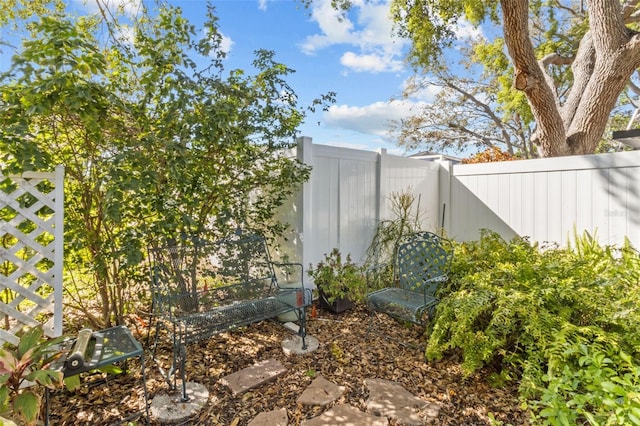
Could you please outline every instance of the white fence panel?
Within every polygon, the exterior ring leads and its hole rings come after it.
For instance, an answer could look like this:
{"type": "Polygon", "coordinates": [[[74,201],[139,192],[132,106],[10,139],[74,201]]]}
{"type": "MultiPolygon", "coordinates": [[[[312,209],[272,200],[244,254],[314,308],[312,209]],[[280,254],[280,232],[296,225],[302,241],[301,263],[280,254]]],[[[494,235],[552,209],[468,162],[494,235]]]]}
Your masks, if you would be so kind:
{"type": "Polygon", "coordinates": [[[603,244],[621,244],[627,236],[635,247],[640,247],[640,151],[608,154],[454,166],[451,185],[451,236],[459,240],[477,239],[481,228],[493,229],[508,239],[516,234],[529,237],[534,241],[552,241],[564,245],[573,241],[574,231],[580,234],[585,231],[595,234],[603,244]]]}
{"type": "Polygon", "coordinates": [[[365,252],[374,229],[378,213],[378,185],[377,181],[378,153],[318,145],[312,145],[309,140],[304,146],[303,151],[312,152],[311,158],[305,157],[305,161],[313,167],[309,186],[303,196],[311,201],[304,205],[305,226],[303,231],[305,244],[303,257],[306,265],[315,264],[334,248],[338,248],[345,255],[350,253],[355,261],[360,261],[365,252]]]}
{"type": "Polygon", "coordinates": [[[424,229],[434,231],[438,230],[442,211],[439,197],[440,167],[438,163],[390,155],[383,151],[381,155],[381,170],[380,219],[392,219],[392,213],[389,209],[392,194],[402,192],[410,189],[419,204],[424,229]]]}
{"type": "Polygon", "coordinates": [[[62,334],[63,213],[63,190],[64,170],[63,166],[58,166],[54,173],[27,172],[18,176],[3,176],[3,188],[0,193],[0,235],[2,243],[0,247],[0,312],[4,317],[0,331],[0,340],[16,344],[20,341],[15,335],[25,326],[36,326],[42,324],[46,336],[54,337],[62,334]]]}
{"type": "Polygon", "coordinates": [[[311,177],[297,196],[281,209],[280,219],[292,226],[285,240],[281,240],[279,256],[286,254],[290,260],[301,262],[305,268],[320,261],[334,248],[338,248],[343,255],[351,254],[352,260],[359,263],[363,262],[377,225],[381,219],[390,219],[388,210],[389,198],[393,192],[406,190],[410,188],[420,203],[425,229],[437,230],[439,221],[439,183],[440,167],[434,163],[390,155],[383,151],[381,153],[313,144],[311,138],[303,137],[298,140],[297,158],[312,167],[311,177]]]}
{"type": "Polygon", "coordinates": [[[567,244],[573,241],[575,231],[579,235],[586,230],[605,244],[621,244],[626,236],[635,247],[640,247],[640,151],[631,152],[467,165],[442,164],[379,153],[311,144],[311,138],[301,138],[298,149],[298,159],[313,166],[310,182],[306,183],[295,203],[294,233],[296,243],[294,259],[302,260],[305,266],[316,263],[335,246],[344,254],[351,253],[354,260],[361,262],[379,220],[391,218],[389,200],[392,193],[410,189],[419,200],[424,229],[433,230],[444,228],[449,237],[461,241],[478,239],[482,228],[492,229],[508,239],[516,235],[527,236],[533,241],[567,244]]]}

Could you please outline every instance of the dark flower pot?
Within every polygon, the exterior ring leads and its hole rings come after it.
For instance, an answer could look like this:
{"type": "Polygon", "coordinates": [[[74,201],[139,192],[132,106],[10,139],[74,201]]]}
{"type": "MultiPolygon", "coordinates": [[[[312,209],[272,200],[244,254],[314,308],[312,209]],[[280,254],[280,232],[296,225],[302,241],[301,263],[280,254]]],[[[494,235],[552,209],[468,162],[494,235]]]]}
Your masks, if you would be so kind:
{"type": "Polygon", "coordinates": [[[328,311],[333,313],[338,314],[350,309],[354,306],[354,302],[347,298],[336,298],[333,302],[329,302],[327,297],[321,289],[319,289],[319,295],[320,307],[328,311]]]}

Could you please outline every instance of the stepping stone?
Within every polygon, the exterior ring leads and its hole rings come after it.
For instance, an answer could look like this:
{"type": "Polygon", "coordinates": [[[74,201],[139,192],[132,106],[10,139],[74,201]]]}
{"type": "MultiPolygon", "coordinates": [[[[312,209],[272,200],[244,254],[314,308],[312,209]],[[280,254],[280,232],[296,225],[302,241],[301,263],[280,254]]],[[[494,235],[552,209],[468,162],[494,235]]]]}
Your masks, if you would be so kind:
{"type": "Polygon", "coordinates": [[[415,396],[409,392],[400,385],[391,381],[379,379],[365,379],[364,383],[369,390],[369,398],[367,402],[367,411],[373,414],[383,416],[395,420],[402,425],[420,425],[425,424],[426,419],[433,420],[438,418],[440,407],[434,403],[429,403],[415,396]]]}
{"type": "Polygon", "coordinates": [[[319,345],[318,339],[312,336],[306,335],[305,341],[307,348],[302,350],[302,339],[299,335],[295,335],[287,338],[282,342],[282,346],[284,353],[288,356],[292,354],[298,355],[302,355],[313,352],[318,349],[319,345]]]}
{"type": "Polygon", "coordinates": [[[337,400],[343,393],[345,389],[343,386],[339,386],[327,380],[323,376],[318,376],[303,392],[298,398],[297,402],[303,405],[312,406],[325,406],[337,400]]]}
{"type": "Polygon", "coordinates": [[[361,411],[347,404],[341,404],[335,406],[321,415],[312,419],[302,421],[300,426],[333,426],[337,425],[344,426],[388,426],[389,422],[386,418],[375,416],[361,411]]]}
{"type": "Polygon", "coordinates": [[[240,394],[252,388],[259,386],[280,376],[286,373],[286,368],[278,361],[273,359],[269,359],[258,363],[244,369],[221,378],[219,382],[229,387],[234,395],[240,394]]]}
{"type": "Polygon", "coordinates": [[[280,409],[261,413],[249,422],[247,426],[288,426],[288,418],[287,411],[284,407],[280,409]]]}
{"type": "Polygon", "coordinates": [[[185,421],[195,414],[199,413],[208,401],[209,397],[209,393],[205,386],[201,384],[193,382],[187,382],[186,387],[189,400],[185,402],[181,402],[181,392],[176,395],[159,394],[152,399],[150,406],[150,416],[160,423],[177,423],[185,421]]]}

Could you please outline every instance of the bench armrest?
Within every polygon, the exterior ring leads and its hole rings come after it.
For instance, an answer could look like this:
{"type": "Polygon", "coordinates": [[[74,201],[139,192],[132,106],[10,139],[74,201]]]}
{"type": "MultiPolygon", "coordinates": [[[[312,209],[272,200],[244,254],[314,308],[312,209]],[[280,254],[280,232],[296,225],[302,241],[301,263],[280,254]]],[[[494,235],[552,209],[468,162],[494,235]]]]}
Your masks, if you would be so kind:
{"type": "Polygon", "coordinates": [[[448,279],[448,274],[444,274],[439,276],[433,277],[425,281],[423,285],[418,289],[424,294],[425,300],[429,297],[436,297],[435,292],[440,288],[441,284],[446,282],[448,279]]]}
{"type": "Polygon", "coordinates": [[[276,277],[276,284],[278,288],[284,287],[288,288],[292,288],[294,284],[299,284],[300,289],[304,287],[303,283],[304,273],[303,265],[301,263],[289,262],[270,262],[274,268],[274,272],[276,277]]]}

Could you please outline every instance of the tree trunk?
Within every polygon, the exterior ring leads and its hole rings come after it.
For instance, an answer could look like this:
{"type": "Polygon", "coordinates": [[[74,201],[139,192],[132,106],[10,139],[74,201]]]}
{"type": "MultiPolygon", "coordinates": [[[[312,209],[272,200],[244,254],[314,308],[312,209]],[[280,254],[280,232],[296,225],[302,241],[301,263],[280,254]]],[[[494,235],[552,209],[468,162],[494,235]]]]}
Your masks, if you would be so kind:
{"type": "Polygon", "coordinates": [[[537,146],[540,156],[545,157],[594,153],[601,139],[611,112],[631,75],[640,65],[640,37],[624,25],[622,9],[619,0],[587,0],[590,29],[581,42],[572,66],[574,83],[565,103],[561,106],[553,88],[549,86],[546,72],[536,57],[528,29],[528,16],[529,6],[527,0],[501,0],[504,19],[505,40],[515,69],[515,88],[525,92],[537,124],[532,140],[537,146]]]}
{"type": "Polygon", "coordinates": [[[559,107],[555,93],[547,83],[544,71],[537,60],[528,30],[529,14],[528,0],[501,0],[504,20],[504,31],[506,44],[515,69],[515,88],[524,91],[528,99],[538,128],[532,137],[533,142],[537,144],[540,155],[544,157],[566,155],[570,153],[567,144],[565,128],[559,113],[559,107]]]}

